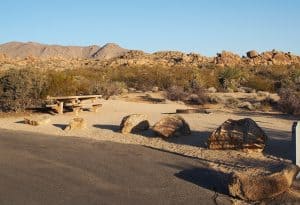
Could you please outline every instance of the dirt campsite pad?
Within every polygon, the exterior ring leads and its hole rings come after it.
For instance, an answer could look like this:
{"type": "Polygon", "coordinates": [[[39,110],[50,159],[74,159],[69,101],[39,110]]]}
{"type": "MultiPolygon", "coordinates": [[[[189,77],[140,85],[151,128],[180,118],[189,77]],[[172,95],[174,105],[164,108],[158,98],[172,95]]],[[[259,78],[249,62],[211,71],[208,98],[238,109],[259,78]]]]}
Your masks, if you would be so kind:
{"type": "MultiPolygon", "coordinates": [[[[63,130],[74,116],[74,113],[67,113],[63,115],[55,115],[51,116],[51,123],[35,127],[23,123],[23,117],[8,117],[0,119],[0,129],[6,129],[20,131],[28,131],[43,134],[63,136],[73,136],[129,144],[141,145],[155,149],[162,150],[198,159],[205,164],[208,170],[214,170],[209,177],[219,177],[224,178],[234,172],[234,177],[247,174],[251,177],[260,176],[269,176],[275,173],[279,173],[283,172],[285,168],[290,166],[290,161],[292,154],[290,150],[291,142],[291,128],[294,120],[285,116],[274,113],[261,114],[257,113],[238,113],[218,111],[217,110],[210,114],[200,113],[180,114],[189,124],[192,131],[192,135],[172,138],[166,140],[158,137],[150,130],[142,132],[139,134],[128,134],[124,135],[120,133],[119,128],[120,123],[123,117],[128,115],[137,113],[146,114],[149,118],[150,125],[153,125],[164,116],[175,114],[177,109],[192,109],[185,105],[171,102],[160,104],[134,102],[130,102],[118,99],[119,100],[106,100],[102,102],[103,106],[101,110],[97,113],[91,112],[84,112],[80,113],[80,117],[86,120],[87,124],[86,128],[67,132],[63,130]],[[206,141],[211,132],[228,119],[240,119],[247,117],[251,117],[265,131],[269,138],[264,153],[247,153],[231,150],[224,151],[220,150],[210,150],[206,148],[206,141]]],[[[238,194],[237,197],[241,198],[238,194]]]]}

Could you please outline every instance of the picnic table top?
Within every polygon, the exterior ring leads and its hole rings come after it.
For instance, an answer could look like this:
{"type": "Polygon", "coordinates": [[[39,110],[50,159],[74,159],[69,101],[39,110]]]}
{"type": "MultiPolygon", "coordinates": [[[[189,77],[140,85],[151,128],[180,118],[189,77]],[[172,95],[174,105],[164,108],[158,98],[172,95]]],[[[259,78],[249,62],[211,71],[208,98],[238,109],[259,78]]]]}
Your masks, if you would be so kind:
{"type": "Polygon", "coordinates": [[[55,97],[47,96],[47,100],[65,100],[80,99],[89,99],[96,98],[100,98],[103,96],[101,95],[81,95],[77,96],[59,96],[55,97]]]}

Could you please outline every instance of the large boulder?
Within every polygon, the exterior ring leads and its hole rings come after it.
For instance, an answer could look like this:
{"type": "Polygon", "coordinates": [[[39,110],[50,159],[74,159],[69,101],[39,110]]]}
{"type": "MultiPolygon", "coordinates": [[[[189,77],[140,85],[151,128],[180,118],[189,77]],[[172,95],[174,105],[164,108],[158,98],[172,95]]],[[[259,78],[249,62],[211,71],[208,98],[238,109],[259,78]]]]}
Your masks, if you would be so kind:
{"type": "Polygon", "coordinates": [[[85,120],[82,118],[76,117],[78,118],[73,118],[65,128],[64,130],[66,131],[70,131],[76,129],[81,129],[86,128],[87,124],[85,120]]]}
{"type": "Polygon", "coordinates": [[[257,51],[253,50],[252,50],[250,51],[249,51],[246,53],[248,58],[254,58],[259,56],[259,53],[257,51]]]}
{"type": "Polygon", "coordinates": [[[249,118],[238,120],[234,120],[230,119],[226,121],[212,133],[208,139],[208,149],[219,149],[223,150],[228,149],[233,149],[246,151],[250,151],[261,152],[264,148],[267,140],[267,136],[263,130],[256,124],[256,122],[249,118]]]}
{"type": "Polygon", "coordinates": [[[192,134],[190,128],[188,124],[182,117],[178,115],[172,116],[171,115],[163,118],[159,121],[153,126],[152,130],[158,134],[162,137],[167,138],[175,136],[186,135],[192,134]]]}
{"type": "Polygon", "coordinates": [[[268,198],[271,198],[284,192],[287,191],[292,184],[295,177],[299,170],[298,166],[291,164],[286,166],[279,170],[267,175],[247,174],[241,173],[237,174],[233,174],[231,181],[228,185],[229,194],[234,197],[237,197],[249,201],[257,201],[268,198]]]}
{"type": "Polygon", "coordinates": [[[149,126],[148,116],[143,114],[134,114],[126,116],[122,119],[120,126],[120,129],[123,134],[127,134],[128,133],[141,131],[149,129],[150,124],[149,126]]]}

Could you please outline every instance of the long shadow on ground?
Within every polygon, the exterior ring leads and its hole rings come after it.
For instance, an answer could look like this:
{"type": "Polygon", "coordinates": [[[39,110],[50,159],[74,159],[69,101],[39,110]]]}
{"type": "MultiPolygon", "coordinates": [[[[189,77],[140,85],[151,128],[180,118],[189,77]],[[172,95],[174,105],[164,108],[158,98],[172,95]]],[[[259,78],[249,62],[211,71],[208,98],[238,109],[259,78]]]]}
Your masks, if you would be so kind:
{"type": "Polygon", "coordinates": [[[220,172],[212,169],[201,167],[202,168],[197,167],[197,168],[186,169],[179,172],[175,174],[175,176],[186,181],[190,182],[202,187],[219,193],[229,195],[228,184],[232,179],[232,176],[223,172],[220,172]]]}

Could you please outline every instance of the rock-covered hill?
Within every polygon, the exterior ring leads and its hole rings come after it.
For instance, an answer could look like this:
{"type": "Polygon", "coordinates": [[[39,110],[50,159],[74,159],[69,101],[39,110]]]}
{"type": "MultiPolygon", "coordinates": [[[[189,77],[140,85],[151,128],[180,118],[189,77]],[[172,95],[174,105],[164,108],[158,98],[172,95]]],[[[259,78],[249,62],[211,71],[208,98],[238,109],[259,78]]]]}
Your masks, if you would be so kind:
{"type": "Polygon", "coordinates": [[[0,55],[1,53],[11,58],[24,58],[28,57],[45,58],[51,58],[56,57],[68,59],[75,58],[80,58],[84,59],[91,58],[103,60],[110,58],[118,57],[128,51],[115,44],[107,44],[102,47],[95,45],[82,47],[80,46],[71,46],[51,45],[43,44],[32,42],[23,43],[19,42],[8,42],[10,43],[0,44],[0,55]]]}
{"type": "Polygon", "coordinates": [[[0,45],[0,60],[12,60],[16,58],[23,59],[28,57],[36,59],[51,59],[55,58],[64,59],[69,61],[73,59],[81,59],[95,65],[92,61],[97,60],[96,65],[116,67],[117,66],[143,66],[141,65],[153,66],[157,65],[162,66],[187,66],[200,67],[204,65],[230,66],[241,65],[283,65],[300,64],[300,56],[294,55],[289,52],[285,52],[273,50],[260,53],[254,50],[247,52],[245,56],[240,56],[231,52],[223,51],[214,57],[208,57],[193,53],[189,53],[189,54],[177,51],[161,51],[150,54],[142,51],[125,49],[116,44],[110,43],[107,44],[102,47],[94,45],[84,47],[72,46],[49,45],[30,42],[26,43],[14,42],[3,44],[0,45]]]}

